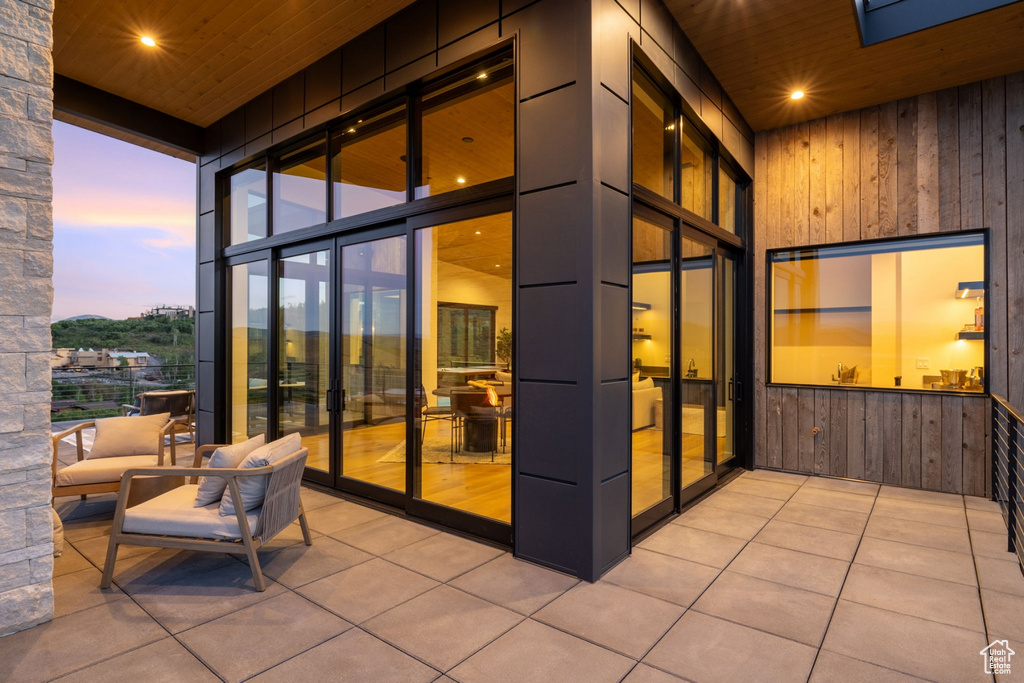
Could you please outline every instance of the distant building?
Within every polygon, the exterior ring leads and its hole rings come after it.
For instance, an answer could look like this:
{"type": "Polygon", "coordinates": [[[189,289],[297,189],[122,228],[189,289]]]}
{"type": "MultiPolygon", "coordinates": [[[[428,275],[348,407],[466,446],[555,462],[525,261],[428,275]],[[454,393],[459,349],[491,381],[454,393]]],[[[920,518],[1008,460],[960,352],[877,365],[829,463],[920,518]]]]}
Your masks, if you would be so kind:
{"type": "Polygon", "coordinates": [[[195,317],[195,310],[193,306],[159,306],[146,311],[142,316],[147,319],[152,319],[160,317],[165,317],[173,320],[180,319],[190,319],[195,317]]]}
{"type": "Polygon", "coordinates": [[[60,368],[80,368],[84,369],[107,368],[115,368],[124,365],[128,367],[147,367],[150,363],[150,355],[145,352],[131,352],[103,349],[99,351],[92,350],[60,348],[52,351],[50,359],[51,369],[60,368]]]}

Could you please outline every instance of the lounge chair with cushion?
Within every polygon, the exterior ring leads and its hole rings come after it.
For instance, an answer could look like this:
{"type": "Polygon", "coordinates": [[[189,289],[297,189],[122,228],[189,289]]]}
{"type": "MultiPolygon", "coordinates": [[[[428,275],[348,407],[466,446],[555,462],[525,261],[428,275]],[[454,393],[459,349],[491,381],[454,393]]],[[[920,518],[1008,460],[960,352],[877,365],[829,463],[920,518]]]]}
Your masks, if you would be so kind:
{"type": "Polygon", "coordinates": [[[179,468],[170,473],[154,468],[130,469],[123,474],[100,588],[108,588],[112,580],[118,546],[123,544],[237,554],[247,556],[257,591],[263,592],[266,586],[256,551],[298,518],[306,546],[312,545],[300,497],[300,485],[308,453],[298,434],[293,434],[263,446],[261,437],[233,446],[206,445],[197,449],[192,468],[179,468]],[[190,482],[132,507],[127,507],[133,478],[168,475],[192,477],[190,482]],[[203,457],[211,453],[210,463],[202,468],[203,457]]]}
{"type": "Polygon", "coordinates": [[[168,458],[166,452],[165,437],[173,432],[175,423],[167,412],[143,417],[115,417],[82,423],[53,435],[52,490],[52,497],[79,495],[84,499],[87,494],[117,492],[121,485],[122,474],[128,469],[142,467],[162,467],[176,464],[175,442],[171,439],[168,458]],[[61,469],[57,457],[60,441],[72,435],[76,436],[77,462],[61,469]],[[95,426],[95,436],[91,449],[85,452],[82,430],[95,426]]]}

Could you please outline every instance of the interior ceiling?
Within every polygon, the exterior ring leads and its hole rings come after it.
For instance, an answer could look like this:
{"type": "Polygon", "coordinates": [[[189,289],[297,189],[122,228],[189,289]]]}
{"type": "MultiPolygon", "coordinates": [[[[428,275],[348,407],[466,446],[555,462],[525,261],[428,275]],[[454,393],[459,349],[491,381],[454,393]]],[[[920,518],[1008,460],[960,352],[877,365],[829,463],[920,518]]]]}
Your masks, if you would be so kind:
{"type": "Polygon", "coordinates": [[[153,0],[146,2],[115,2],[111,0],[61,0],[55,3],[53,59],[55,72],[186,121],[205,127],[413,2],[413,0],[153,0]],[[158,46],[150,49],[139,42],[142,35],[153,36],[158,46]]]}
{"type": "Polygon", "coordinates": [[[848,0],[666,0],[667,6],[753,129],[769,129],[1024,70],[1024,4],[1020,2],[864,48],[860,44],[853,3],[848,0]],[[790,100],[789,93],[799,89],[807,94],[802,100],[790,100]]]}

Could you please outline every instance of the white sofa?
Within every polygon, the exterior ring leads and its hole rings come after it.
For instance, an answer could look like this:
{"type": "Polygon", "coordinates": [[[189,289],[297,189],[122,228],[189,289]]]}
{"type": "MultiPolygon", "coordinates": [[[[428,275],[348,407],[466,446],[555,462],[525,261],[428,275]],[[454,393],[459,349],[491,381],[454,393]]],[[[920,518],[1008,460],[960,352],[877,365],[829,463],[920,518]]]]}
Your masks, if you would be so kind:
{"type": "Polygon", "coordinates": [[[635,374],[632,383],[632,431],[654,426],[655,422],[655,407],[657,400],[662,398],[662,391],[660,387],[655,386],[652,378],[647,378],[639,381],[639,374],[635,374]]]}

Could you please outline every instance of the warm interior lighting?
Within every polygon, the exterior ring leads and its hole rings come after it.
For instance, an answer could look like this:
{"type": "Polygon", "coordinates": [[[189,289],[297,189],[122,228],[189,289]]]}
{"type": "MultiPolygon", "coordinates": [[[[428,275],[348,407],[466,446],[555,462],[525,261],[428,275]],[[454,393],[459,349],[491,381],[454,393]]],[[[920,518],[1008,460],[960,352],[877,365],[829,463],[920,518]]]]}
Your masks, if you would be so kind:
{"type": "Polygon", "coordinates": [[[350,133],[355,133],[356,131],[356,129],[354,128],[349,128],[347,132],[350,133]]]}
{"type": "Polygon", "coordinates": [[[476,236],[477,235],[481,235],[482,234],[481,231],[475,231],[476,236]]]}
{"type": "Polygon", "coordinates": [[[669,131],[674,131],[675,127],[675,124],[671,124],[665,129],[669,131]]]}
{"type": "Polygon", "coordinates": [[[156,42],[152,37],[148,36],[141,36],[141,42],[145,45],[149,47],[156,47],[156,42]]]}
{"type": "Polygon", "coordinates": [[[478,79],[482,80],[487,78],[487,74],[486,73],[482,73],[478,75],[477,78],[478,79]]]}
{"type": "Polygon", "coordinates": [[[457,179],[457,183],[462,184],[464,184],[466,181],[464,177],[458,177],[457,179]]]}
{"type": "Polygon", "coordinates": [[[796,100],[802,99],[804,96],[804,92],[799,90],[795,90],[797,91],[792,92],[790,96],[791,99],[796,100]]]}
{"type": "Polygon", "coordinates": [[[487,401],[490,406],[497,406],[499,402],[498,396],[496,391],[492,386],[487,386],[485,389],[487,397],[487,401]]]}
{"type": "Polygon", "coordinates": [[[496,269],[497,268],[500,268],[501,267],[500,264],[495,264],[496,269]]]}

